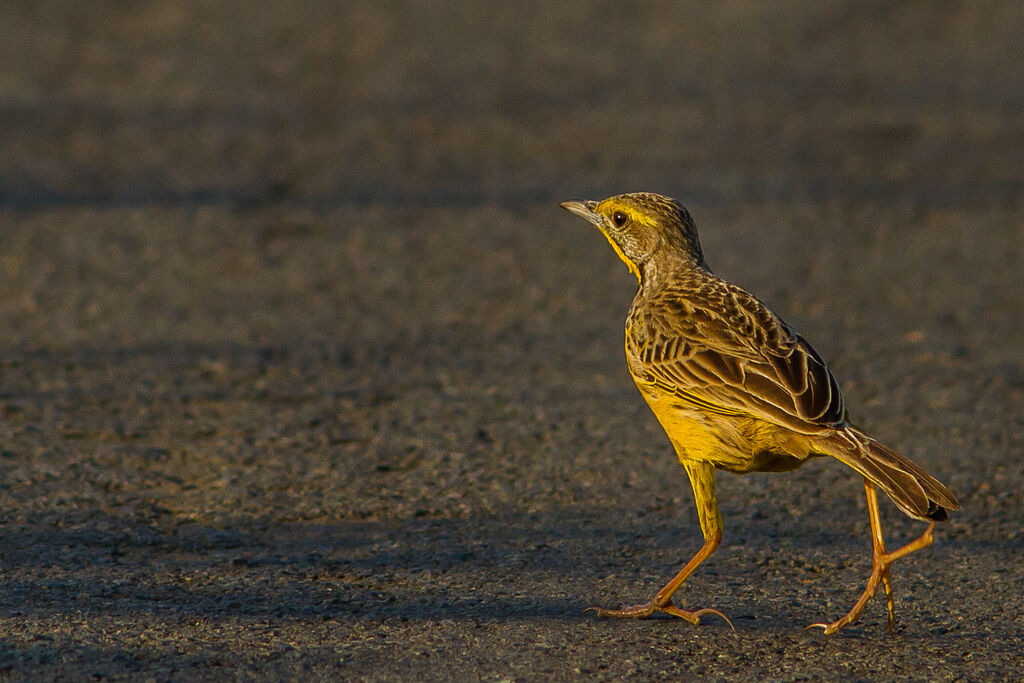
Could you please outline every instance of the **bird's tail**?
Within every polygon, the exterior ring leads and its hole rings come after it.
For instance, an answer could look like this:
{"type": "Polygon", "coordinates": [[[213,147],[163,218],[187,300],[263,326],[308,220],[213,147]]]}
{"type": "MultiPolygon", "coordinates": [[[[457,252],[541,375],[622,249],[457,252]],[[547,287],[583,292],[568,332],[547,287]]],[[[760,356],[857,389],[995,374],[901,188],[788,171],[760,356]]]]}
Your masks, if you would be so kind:
{"type": "Polygon", "coordinates": [[[949,489],[913,462],[851,426],[831,433],[824,445],[828,453],[854,469],[879,487],[909,516],[926,521],[942,521],[947,519],[947,511],[960,509],[960,503],[949,489]]]}

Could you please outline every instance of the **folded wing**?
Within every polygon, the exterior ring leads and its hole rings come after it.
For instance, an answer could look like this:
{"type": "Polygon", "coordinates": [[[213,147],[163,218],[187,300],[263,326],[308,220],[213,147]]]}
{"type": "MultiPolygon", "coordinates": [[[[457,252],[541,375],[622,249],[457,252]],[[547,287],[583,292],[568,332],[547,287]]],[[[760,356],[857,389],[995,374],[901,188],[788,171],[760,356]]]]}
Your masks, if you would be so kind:
{"type": "Polygon", "coordinates": [[[837,382],[822,359],[812,347],[753,296],[739,288],[721,282],[715,290],[692,300],[692,293],[667,291],[644,308],[643,316],[631,319],[626,333],[632,372],[639,383],[653,384],[703,409],[729,415],[749,415],[811,435],[845,424],[845,404],[837,382]]]}

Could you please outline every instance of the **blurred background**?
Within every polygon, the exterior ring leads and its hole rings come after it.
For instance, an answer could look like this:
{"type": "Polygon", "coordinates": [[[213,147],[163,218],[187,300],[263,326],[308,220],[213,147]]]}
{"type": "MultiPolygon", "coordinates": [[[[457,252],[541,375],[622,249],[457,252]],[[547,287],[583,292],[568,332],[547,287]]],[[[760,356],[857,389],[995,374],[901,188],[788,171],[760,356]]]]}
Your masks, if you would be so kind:
{"type": "MultiPolygon", "coordinates": [[[[643,189],[676,196],[694,213],[711,267],[757,294],[810,340],[837,372],[857,421],[949,483],[965,503],[928,556],[897,568],[903,638],[887,642],[878,606],[852,638],[829,641],[831,662],[851,676],[917,675],[933,665],[975,679],[1021,671],[1008,647],[1021,637],[1024,415],[1024,205],[1024,10],[1018,2],[561,2],[280,2],[4,2],[0,15],[0,518],[2,669],[15,675],[90,675],[449,676],[814,676],[820,640],[799,628],[846,611],[867,571],[867,523],[857,478],[836,464],[814,463],[791,475],[722,479],[727,551],[691,580],[693,597],[734,617],[742,643],[722,629],[662,623],[611,624],[578,617],[583,606],[645,600],[701,543],[688,483],[631,383],[622,360],[620,329],[635,283],[601,237],[556,204],[643,189]]],[[[894,534],[918,528],[893,517],[894,534]]]]}

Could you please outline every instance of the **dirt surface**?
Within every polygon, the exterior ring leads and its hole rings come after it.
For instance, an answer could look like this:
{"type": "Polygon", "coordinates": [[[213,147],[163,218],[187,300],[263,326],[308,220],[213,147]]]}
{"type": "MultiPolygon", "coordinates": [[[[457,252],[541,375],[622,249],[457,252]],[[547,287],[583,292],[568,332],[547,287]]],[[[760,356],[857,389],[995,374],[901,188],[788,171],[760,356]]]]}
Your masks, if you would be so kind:
{"type": "MultiPolygon", "coordinates": [[[[163,2],[101,12],[82,2],[4,2],[0,19],[0,672],[10,679],[558,680],[640,678],[683,680],[1018,680],[1024,677],[1024,173],[1024,11],[1019,3],[757,2],[695,3],[479,3],[163,2]],[[634,190],[656,190],[682,199],[695,215],[712,268],[763,297],[831,362],[858,423],[923,465],[959,493],[965,509],[939,528],[935,546],[895,566],[898,632],[887,636],[882,601],[872,602],[861,622],[829,639],[803,626],[842,615],[857,597],[871,563],[861,481],[838,462],[816,461],[791,474],[719,477],[726,541],[679,593],[683,606],[720,608],[734,622],[600,621],[582,609],[645,601],[702,543],[688,484],[663,434],[627,377],[621,327],[635,284],[603,238],[556,203],[634,190]]],[[[921,531],[887,503],[884,514],[893,543],[921,531]]]]}

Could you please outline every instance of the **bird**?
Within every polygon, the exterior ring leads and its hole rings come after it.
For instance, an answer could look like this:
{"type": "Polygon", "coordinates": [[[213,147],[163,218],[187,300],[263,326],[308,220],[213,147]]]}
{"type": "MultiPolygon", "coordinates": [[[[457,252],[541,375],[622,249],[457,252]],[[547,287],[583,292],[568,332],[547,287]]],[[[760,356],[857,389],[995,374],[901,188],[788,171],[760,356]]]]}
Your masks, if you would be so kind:
{"type": "Polygon", "coordinates": [[[662,613],[699,624],[703,615],[714,614],[733,624],[716,608],[681,609],[672,598],[689,576],[720,546],[724,528],[716,495],[716,473],[784,472],[794,470],[813,457],[831,456],[859,473],[864,479],[873,549],[872,569],[864,591],[848,613],[834,621],[808,625],[830,635],[859,619],[869,601],[884,587],[890,633],[895,631],[895,609],[890,564],[933,543],[935,524],[962,507],[951,491],[919,466],[851,424],[844,397],[829,367],[811,345],[753,294],[716,276],[706,262],[691,213],[677,200],[647,191],[613,196],[600,201],[578,200],[562,202],[560,206],[595,225],[639,283],[625,321],[625,354],[632,379],[666,433],[691,483],[704,544],[682,569],[646,603],[615,609],[592,607],[600,618],[643,618],[662,613]],[[910,517],[930,523],[921,536],[897,549],[887,552],[879,515],[878,488],[910,517]]]}

